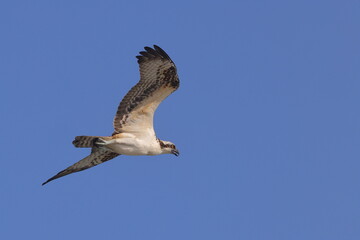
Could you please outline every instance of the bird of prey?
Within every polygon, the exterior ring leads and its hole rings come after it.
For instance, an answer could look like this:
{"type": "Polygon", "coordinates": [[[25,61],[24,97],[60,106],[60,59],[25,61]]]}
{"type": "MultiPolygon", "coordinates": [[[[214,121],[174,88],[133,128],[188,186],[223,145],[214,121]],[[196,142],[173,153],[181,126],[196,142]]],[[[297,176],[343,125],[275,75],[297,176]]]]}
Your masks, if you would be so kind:
{"type": "Polygon", "coordinates": [[[179,80],[176,67],[166,52],[154,44],[154,48],[144,47],[145,51],[141,51],[137,57],[140,70],[140,81],[128,92],[119,105],[113,122],[114,130],[112,136],[77,136],[73,142],[74,146],[80,148],[91,148],[91,154],[69,167],[63,170],[43,183],[43,185],[53,180],[69,174],[87,169],[112,159],[120,155],[148,155],[171,154],[178,156],[179,152],[173,143],[168,141],[164,141],[157,138],[153,126],[153,121],[154,113],[161,102],[179,87],[179,80]]]}

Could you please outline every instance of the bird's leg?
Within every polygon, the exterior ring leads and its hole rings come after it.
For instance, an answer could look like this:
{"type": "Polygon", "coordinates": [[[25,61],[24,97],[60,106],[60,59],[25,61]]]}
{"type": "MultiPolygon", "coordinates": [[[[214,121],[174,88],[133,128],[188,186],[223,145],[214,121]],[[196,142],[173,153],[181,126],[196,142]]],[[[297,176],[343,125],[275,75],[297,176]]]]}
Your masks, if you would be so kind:
{"type": "Polygon", "coordinates": [[[109,141],[107,141],[101,138],[97,138],[95,139],[94,140],[94,146],[99,147],[105,146],[109,144],[109,141]]]}

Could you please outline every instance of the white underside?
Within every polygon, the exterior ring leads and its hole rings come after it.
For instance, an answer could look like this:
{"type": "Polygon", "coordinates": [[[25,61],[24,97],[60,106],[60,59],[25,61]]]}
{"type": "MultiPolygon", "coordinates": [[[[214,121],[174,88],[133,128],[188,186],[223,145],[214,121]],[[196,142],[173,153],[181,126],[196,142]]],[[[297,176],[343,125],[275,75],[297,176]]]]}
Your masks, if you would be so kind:
{"type": "Polygon", "coordinates": [[[126,134],[122,134],[122,136],[111,140],[105,141],[103,146],[111,150],[112,151],[122,155],[158,155],[163,153],[158,142],[155,136],[147,136],[144,138],[140,138],[133,134],[127,133],[126,134]]]}

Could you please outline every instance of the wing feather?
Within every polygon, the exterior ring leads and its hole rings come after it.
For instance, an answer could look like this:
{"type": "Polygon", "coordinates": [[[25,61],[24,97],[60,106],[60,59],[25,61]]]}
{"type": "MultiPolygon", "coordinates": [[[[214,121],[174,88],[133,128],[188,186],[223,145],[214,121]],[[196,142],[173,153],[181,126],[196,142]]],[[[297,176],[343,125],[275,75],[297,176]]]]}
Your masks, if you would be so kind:
{"type": "Polygon", "coordinates": [[[90,155],[81,160],[67,168],[61,171],[57,174],[49,179],[41,185],[44,185],[49,182],[56,179],[67,175],[76,172],[82,171],[86,169],[90,168],[119,156],[119,154],[112,152],[102,148],[94,147],[90,155]]]}
{"type": "Polygon", "coordinates": [[[153,128],[153,115],[158,106],[162,101],[179,87],[179,80],[175,64],[164,50],[154,44],[154,49],[149,47],[144,47],[145,51],[141,51],[139,56],[135,56],[137,57],[140,69],[140,81],[128,92],[119,105],[113,124],[115,130],[113,135],[123,132],[129,132],[136,133],[147,132],[144,130],[150,130],[154,135],[153,128]]]}

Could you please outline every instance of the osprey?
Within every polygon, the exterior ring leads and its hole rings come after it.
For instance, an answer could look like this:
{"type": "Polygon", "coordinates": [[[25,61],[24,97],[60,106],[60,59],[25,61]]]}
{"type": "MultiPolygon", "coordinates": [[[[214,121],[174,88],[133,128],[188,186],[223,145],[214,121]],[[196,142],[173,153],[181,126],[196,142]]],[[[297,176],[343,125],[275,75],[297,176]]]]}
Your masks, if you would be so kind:
{"type": "Polygon", "coordinates": [[[114,132],[111,136],[104,137],[98,136],[77,136],[73,142],[74,146],[80,148],[91,148],[91,154],[47,180],[43,185],[53,180],[75,172],[81,171],[92,167],[112,159],[120,155],[148,155],[171,154],[178,156],[179,152],[173,143],[161,140],[157,138],[153,127],[153,121],[154,113],[161,102],[179,87],[179,80],[175,64],[170,58],[167,53],[155,44],[154,48],[144,47],[145,51],[141,51],[137,57],[140,70],[140,80],[126,95],[121,102],[119,106],[113,122],[114,132]]]}

